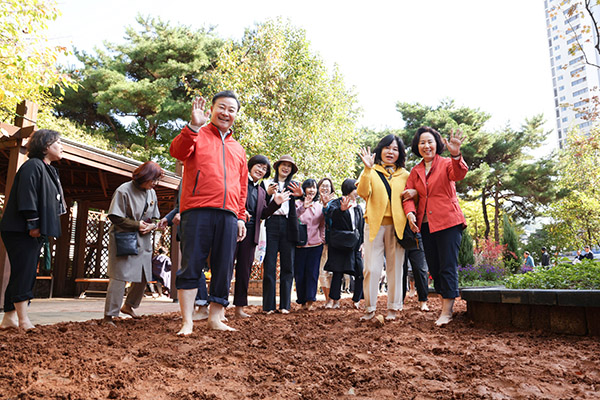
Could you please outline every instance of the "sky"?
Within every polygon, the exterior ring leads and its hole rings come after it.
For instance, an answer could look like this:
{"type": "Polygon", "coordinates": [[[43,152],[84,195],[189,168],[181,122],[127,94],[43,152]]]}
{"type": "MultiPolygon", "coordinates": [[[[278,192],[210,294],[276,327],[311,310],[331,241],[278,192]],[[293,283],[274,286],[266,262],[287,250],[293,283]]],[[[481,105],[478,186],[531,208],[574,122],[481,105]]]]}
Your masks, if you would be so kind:
{"type": "Polygon", "coordinates": [[[434,107],[444,99],[453,99],[457,105],[479,109],[493,116],[485,128],[491,130],[500,129],[508,124],[517,130],[527,117],[543,113],[547,121],[546,130],[553,131],[546,147],[553,147],[556,142],[552,86],[543,1],[523,0],[488,1],[482,0],[400,0],[340,1],[336,0],[304,1],[235,0],[221,1],[58,0],[58,6],[63,15],[50,25],[50,37],[54,43],[73,46],[91,52],[95,46],[102,48],[103,41],[122,43],[126,25],[135,26],[135,15],[159,17],[163,20],[196,28],[215,26],[217,34],[222,38],[241,39],[245,29],[271,18],[283,17],[304,30],[313,50],[331,67],[336,63],[348,87],[354,87],[362,112],[361,125],[375,130],[404,127],[401,115],[396,110],[396,102],[415,102],[434,107]]]}

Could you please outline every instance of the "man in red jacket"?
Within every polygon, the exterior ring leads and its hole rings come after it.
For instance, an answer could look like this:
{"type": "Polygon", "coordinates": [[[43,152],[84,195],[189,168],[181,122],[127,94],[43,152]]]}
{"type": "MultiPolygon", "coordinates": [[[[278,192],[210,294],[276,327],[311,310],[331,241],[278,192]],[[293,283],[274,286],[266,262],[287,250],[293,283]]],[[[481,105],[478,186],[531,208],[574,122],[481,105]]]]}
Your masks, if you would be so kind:
{"type": "Polygon", "coordinates": [[[211,329],[222,330],[235,330],[222,322],[223,310],[227,306],[236,242],[243,240],[246,234],[245,222],[245,207],[248,173],[245,151],[232,136],[231,128],[241,105],[232,91],[222,91],[213,97],[210,111],[205,111],[206,99],[198,98],[193,100],[191,121],[171,143],[170,154],[184,163],[180,202],[181,224],[181,243],[182,251],[181,268],[177,273],[176,283],[183,322],[179,335],[192,334],[194,301],[203,268],[210,254],[211,282],[208,300],[210,304],[208,324],[211,329]]]}

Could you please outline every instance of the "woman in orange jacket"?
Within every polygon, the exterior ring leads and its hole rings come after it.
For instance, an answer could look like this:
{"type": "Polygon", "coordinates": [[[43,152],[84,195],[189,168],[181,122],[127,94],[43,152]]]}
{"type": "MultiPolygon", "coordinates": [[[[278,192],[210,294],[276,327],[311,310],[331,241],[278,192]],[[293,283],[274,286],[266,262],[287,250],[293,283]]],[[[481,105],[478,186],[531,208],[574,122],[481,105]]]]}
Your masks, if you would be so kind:
{"type": "Polygon", "coordinates": [[[406,185],[406,190],[403,194],[403,206],[411,228],[415,232],[421,231],[426,259],[436,290],[442,297],[442,312],[435,324],[439,326],[449,323],[452,318],[452,310],[455,298],[459,296],[458,287],[458,252],[462,236],[462,231],[466,225],[464,215],[460,208],[456,194],[455,182],[463,179],[468,171],[468,167],[462,157],[460,149],[463,140],[462,133],[458,130],[451,133],[450,140],[442,139],[440,134],[432,127],[421,127],[416,132],[412,142],[412,152],[424,159],[412,169],[406,185]],[[446,146],[452,158],[440,156],[446,146]],[[414,198],[418,193],[418,203],[416,208],[414,198]]]}

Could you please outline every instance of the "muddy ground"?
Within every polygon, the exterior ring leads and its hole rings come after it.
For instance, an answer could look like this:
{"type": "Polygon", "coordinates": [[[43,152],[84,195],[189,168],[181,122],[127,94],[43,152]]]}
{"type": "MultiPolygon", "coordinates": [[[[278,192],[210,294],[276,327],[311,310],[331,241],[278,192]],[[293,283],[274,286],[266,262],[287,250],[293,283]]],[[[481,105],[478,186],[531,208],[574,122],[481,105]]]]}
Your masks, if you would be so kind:
{"type": "MultiPolygon", "coordinates": [[[[440,308],[440,300],[433,297],[430,301],[431,313],[419,312],[415,299],[409,299],[399,320],[379,326],[372,322],[358,322],[362,312],[352,309],[350,300],[344,300],[341,310],[318,309],[310,313],[295,308],[291,314],[264,315],[258,307],[249,307],[252,318],[240,320],[233,317],[233,311],[228,310],[229,323],[237,332],[215,332],[207,329],[205,323],[197,322],[193,335],[185,338],[175,336],[181,322],[177,313],[147,316],[139,320],[126,319],[118,320],[116,329],[93,321],[40,326],[31,332],[0,331],[0,399],[178,399],[412,399],[559,399],[600,398],[600,342],[597,338],[477,328],[466,318],[464,301],[457,302],[455,319],[446,327],[438,328],[433,325],[440,308]]],[[[379,304],[381,310],[386,302],[384,295],[379,304]]]]}

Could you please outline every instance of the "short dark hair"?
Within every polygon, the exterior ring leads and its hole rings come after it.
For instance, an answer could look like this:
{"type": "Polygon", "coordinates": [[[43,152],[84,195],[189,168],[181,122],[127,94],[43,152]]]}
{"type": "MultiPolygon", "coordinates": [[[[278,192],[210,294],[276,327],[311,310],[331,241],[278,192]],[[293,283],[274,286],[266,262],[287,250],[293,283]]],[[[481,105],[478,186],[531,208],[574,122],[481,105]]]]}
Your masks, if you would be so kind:
{"type": "Polygon", "coordinates": [[[547,250],[546,247],[542,247],[541,249],[542,251],[546,251],[547,250]]]}
{"type": "Polygon", "coordinates": [[[132,172],[132,179],[139,185],[149,181],[153,181],[161,178],[165,174],[160,166],[160,165],[153,161],[146,161],[132,172]]]}
{"type": "Polygon", "coordinates": [[[420,137],[423,133],[428,133],[432,134],[436,143],[436,154],[441,154],[445,147],[442,141],[440,133],[436,130],[431,127],[427,126],[423,126],[418,128],[413,138],[411,145],[411,150],[417,157],[422,157],[420,153],[418,148],[420,137]]]}
{"type": "Polygon", "coordinates": [[[346,178],[343,182],[341,186],[342,196],[346,196],[353,192],[352,191],[356,189],[356,180],[351,178],[346,178]]]}
{"type": "Polygon", "coordinates": [[[269,161],[267,157],[263,155],[255,155],[248,160],[248,171],[251,171],[252,167],[257,164],[263,164],[267,166],[267,170],[263,179],[269,178],[271,173],[271,166],[269,161]]]}
{"type": "Polygon", "coordinates": [[[319,195],[317,187],[317,183],[315,179],[309,178],[304,181],[302,185],[303,194],[302,199],[305,199],[306,195],[306,189],[309,188],[313,187],[317,189],[315,196],[312,201],[318,201],[319,199],[319,195]]]}
{"type": "Polygon", "coordinates": [[[335,193],[335,189],[333,181],[329,178],[328,177],[324,177],[318,182],[317,187],[318,192],[322,184],[326,181],[328,181],[330,185],[331,189],[331,193],[335,193]]]}
{"type": "Polygon", "coordinates": [[[401,138],[397,135],[389,134],[381,139],[374,150],[376,163],[381,163],[381,153],[383,148],[391,145],[393,141],[396,141],[398,147],[399,153],[399,157],[395,163],[396,167],[400,168],[405,166],[406,154],[404,144],[401,138]]]}
{"type": "Polygon", "coordinates": [[[215,103],[219,98],[233,98],[236,102],[239,110],[241,106],[239,101],[236,95],[233,91],[227,90],[219,92],[213,96],[211,105],[212,103],[213,107],[215,103]]]}
{"type": "Polygon", "coordinates": [[[34,133],[29,140],[27,146],[27,154],[29,158],[35,158],[44,159],[47,152],[48,147],[50,146],[60,139],[60,135],[57,131],[46,129],[42,129],[34,132],[34,133]]]}

